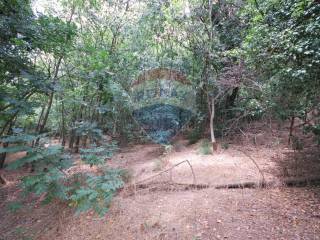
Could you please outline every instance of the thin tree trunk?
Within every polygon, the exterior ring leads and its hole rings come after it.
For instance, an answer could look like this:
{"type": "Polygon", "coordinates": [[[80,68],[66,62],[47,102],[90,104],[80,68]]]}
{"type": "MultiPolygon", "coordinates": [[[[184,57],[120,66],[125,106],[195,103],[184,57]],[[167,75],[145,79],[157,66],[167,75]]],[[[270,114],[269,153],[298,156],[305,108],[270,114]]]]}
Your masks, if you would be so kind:
{"type": "MultiPolygon", "coordinates": [[[[5,161],[6,157],[6,153],[1,153],[0,156],[0,168],[1,170],[4,166],[5,161]]],[[[7,148],[9,144],[7,143],[3,143],[2,146],[3,148],[7,148]]]]}
{"type": "Polygon", "coordinates": [[[36,129],[36,132],[38,132],[40,127],[41,122],[43,117],[43,115],[45,111],[46,106],[44,105],[42,108],[38,121],[36,129]]]}
{"type": "MultiPolygon", "coordinates": [[[[45,127],[47,123],[48,117],[49,116],[52,105],[54,95],[54,91],[53,91],[50,93],[48,105],[46,110],[45,113],[45,114],[42,121],[41,122],[39,126],[38,133],[38,134],[42,134],[44,131],[45,127]]],[[[36,143],[35,141],[35,145],[36,147],[39,143],[40,138],[37,138],[36,143]]]]}
{"type": "MultiPolygon", "coordinates": [[[[210,108],[209,106],[210,119],[210,131],[212,146],[213,153],[217,151],[217,145],[214,133],[214,126],[213,126],[215,114],[215,99],[212,95],[211,100],[211,110],[210,108]]],[[[211,26],[209,32],[209,43],[210,45],[209,50],[211,53],[212,49],[213,31],[213,20],[212,16],[213,4],[213,0],[209,0],[208,4],[209,10],[209,14],[210,24],[211,26]]],[[[210,102],[208,98],[208,107],[209,105],[210,106],[210,102]]],[[[209,94],[208,97],[209,99],[209,94]]]]}
{"type": "MultiPolygon", "coordinates": [[[[49,101],[48,104],[47,109],[42,122],[39,129],[39,133],[42,133],[46,125],[48,118],[52,106],[54,94],[54,90],[52,90],[49,97],[49,101]]],[[[57,63],[54,74],[53,81],[53,86],[56,83],[59,71],[60,65],[62,61],[63,56],[60,56],[57,63]]]]}
{"type": "Polygon", "coordinates": [[[290,127],[289,131],[288,146],[291,142],[291,140],[293,136],[293,130],[295,119],[294,115],[291,119],[290,127]]]}
{"type": "MultiPolygon", "coordinates": [[[[2,153],[0,155],[0,168],[1,170],[4,166],[5,161],[7,154],[6,152],[2,153]]],[[[8,135],[12,134],[12,128],[14,124],[16,117],[11,121],[11,122],[8,129],[7,134],[8,135]]],[[[9,143],[7,142],[3,143],[2,146],[3,148],[7,148],[9,145],[9,143]]]]}
{"type": "MultiPolygon", "coordinates": [[[[43,120],[40,125],[38,131],[39,134],[43,133],[44,130],[49,116],[53,101],[55,91],[52,89],[50,93],[49,98],[47,109],[44,116],[43,120]]],[[[61,56],[59,56],[57,63],[54,70],[53,79],[52,84],[53,82],[53,88],[57,81],[58,75],[60,68],[61,63],[63,58],[62,54],[61,56]]],[[[68,23],[70,23],[72,19],[75,9],[75,7],[73,6],[70,17],[68,21],[68,23]]],[[[37,139],[36,144],[37,145],[39,141],[39,139],[37,139]]]]}
{"type": "Polygon", "coordinates": [[[75,149],[75,153],[79,153],[80,138],[80,136],[76,136],[75,149]]]}
{"type": "MultiPolygon", "coordinates": [[[[49,96],[49,99],[46,111],[45,110],[45,114],[42,120],[41,122],[40,120],[40,124],[37,132],[39,134],[43,133],[49,116],[53,101],[55,91],[52,89],[49,96]]],[[[57,65],[56,65],[54,74],[53,79],[53,88],[55,84],[56,83],[59,71],[60,65],[62,61],[63,56],[60,56],[58,60],[57,65]]],[[[37,138],[35,145],[37,146],[39,143],[40,138],[37,138]]]]}
{"type": "Polygon", "coordinates": [[[75,131],[73,128],[70,133],[69,148],[69,149],[73,149],[74,142],[75,138],[75,131]]]}
{"type": "Polygon", "coordinates": [[[214,98],[212,98],[211,105],[210,123],[210,131],[212,146],[213,152],[217,151],[217,145],[214,133],[214,128],[213,124],[215,115],[215,103],[214,98]]]}
{"type": "Polygon", "coordinates": [[[87,145],[87,142],[88,136],[86,135],[87,136],[83,136],[82,141],[82,146],[84,149],[87,145]]]}
{"type": "MultiPolygon", "coordinates": [[[[78,134],[76,135],[76,139],[75,146],[76,144],[75,149],[75,153],[79,153],[80,139],[80,135],[78,134]]],[[[81,121],[83,120],[83,115],[82,108],[80,108],[79,111],[79,115],[78,120],[81,121]]],[[[83,101],[85,101],[85,97],[83,97],[83,101]]]]}
{"type": "MultiPolygon", "coordinates": [[[[46,107],[45,104],[42,108],[38,121],[36,129],[36,133],[39,133],[41,124],[43,117],[46,107]]],[[[39,142],[39,138],[36,138],[38,139],[32,141],[32,147],[36,146],[36,144],[37,146],[39,142]]]]}
{"type": "MultiPolygon", "coordinates": [[[[70,133],[69,148],[70,150],[74,148],[73,147],[75,139],[75,133],[76,131],[74,125],[71,129],[70,133]]],[[[73,106],[72,115],[72,121],[74,124],[77,118],[77,110],[75,105],[73,106]]]]}
{"type": "Polygon", "coordinates": [[[62,144],[61,142],[62,146],[65,146],[66,142],[66,134],[65,119],[64,103],[62,99],[61,112],[61,130],[62,144]]]}
{"type": "Polygon", "coordinates": [[[5,132],[8,127],[9,125],[10,127],[13,121],[14,123],[14,120],[17,116],[19,112],[19,110],[17,110],[11,117],[4,125],[4,126],[1,131],[0,134],[1,137],[5,132]]]}
{"type": "Polygon", "coordinates": [[[225,104],[226,109],[228,109],[234,106],[235,102],[236,99],[239,91],[239,87],[236,87],[232,90],[232,94],[231,95],[227,95],[226,102],[226,106],[225,104]]]}

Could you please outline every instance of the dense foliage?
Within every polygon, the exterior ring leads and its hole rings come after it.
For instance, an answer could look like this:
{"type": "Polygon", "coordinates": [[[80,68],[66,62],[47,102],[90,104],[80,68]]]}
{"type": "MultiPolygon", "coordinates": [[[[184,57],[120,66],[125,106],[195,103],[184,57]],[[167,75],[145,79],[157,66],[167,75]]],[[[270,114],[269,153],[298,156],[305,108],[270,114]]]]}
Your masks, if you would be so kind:
{"type": "Polygon", "coordinates": [[[117,149],[116,141],[120,144],[141,140],[144,136],[132,115],[131,85],[141,72],[155,68],[175,69],[186,75],[196,93],[196,113],[190,123],[189,142],[196,142],[207,128],[212,109],[215,109],[214,129],[218,137],[238,131],[244,121],[259,119],[269,114],[284,120],[290,119],[292,124],[296,118],[301,125],[319,137],[320,85],[320,3],[315,0],[217,0],[173,0],[140,0],[136,1],[108,0],[75,0],[69,1],[61,0],[40,13],[36,11],[38,5],[45,1],[0,0],[0,129],[1,133],[0,166],[12,169],[28,168],[31,174],[22,178],[22,187],[28,192],[42,196],[46,203],[58,198],[81,210],[94,209],[103,214],[113,194],[122,186],[121,171],[105,169],[105,162],[117,149]],[[68,174],[75,162],[78,152],[82,162],[94,169],[91,174],[85,173],[68,174]],[[8,154],[22,151],[26,153],[22,158],[10,163],[4,162],[8,154]]]}

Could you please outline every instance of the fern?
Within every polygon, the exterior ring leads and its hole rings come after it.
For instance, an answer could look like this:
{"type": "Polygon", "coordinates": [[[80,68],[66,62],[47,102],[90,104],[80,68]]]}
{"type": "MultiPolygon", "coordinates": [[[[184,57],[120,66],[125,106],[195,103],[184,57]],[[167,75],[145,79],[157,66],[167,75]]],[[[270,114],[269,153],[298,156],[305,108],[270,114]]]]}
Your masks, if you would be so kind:
{"type": "Polygon", "coordinates": [[[98,140],[102,139],[103,136],[102,131],[100,128],[98,128],[96,123],[88,122],[85,121],[81,122],[76,122],[74,126],[74,131],[75,129],[76,136],[88,136],[91,141],[94,142],[98,141],[98,140]]]}
{"type": "Polygon", "coordinates": [[[89,147],[91,148],[84,148],[80,149],[80,154],[81,158],[85,163],[90,164],[90,166],[96,165],[100,165],[104,164],[106,159],[110,159],[113,155],[114,152],[118,149],[116,143],[114,142],[109,143],[111,144],[106,144],[102,146],[98,147],[95,145],[94,144],[89,147]]]}
{"type": "Polygon", "coordinates": [[[27,134],[21,134],[19,135],[14,135],[2,138],[1,141],[1,142],[6,143],[26,143],[31,142],[42,136],[38,136],[27,134]]]}
{"type": "Polygon", "coordinates": [[[114,194],[118,189],[122,187],[124,183],[121,178],[121,170],[106,170],[102,176],[97,176],[87,175],[85,185],[74,191],[70,198],[72,202],[70,203],[77,208],[77,213],[83,212],[89,209],[94,209],[98,214],[103,215],[108,211],[108,207],[111,201],[114,194]]]}
{"type": "Polygon", "coordinates": [[[27,146],[19,145],[15,146],[12,146],[4,148],[0,148],[0,154],[3,153],[13,153],[25,151],[29,151],[33,149],[32,148],[27,146]]]}
{"type": "MultiPolygon", "coordinates": [[[[18,169],[28,164],[33,166],[33,174],[23,177],[20,185],[23,190],[24,196],[32,193],[38,196],[46,196],[41,202],[46,205],[56,198],[62,201],[70,202],[70,205],[76,207],[78,213],[86,210],[93,209],[102,216],[106,212],[115,192],[123,186],[120,170],[106,170],[103,174],[98,176],[86,174],[79,175],[71,177],[66,175],[64,171],[72,166],[72,162],[69,155],[65,153],[63,147],[58,145],[45,147],[43,143],[47,140],[42,136],[39,146],[32,147],[28,144],[36,139],[40,136],[22,135],[18,136],[11,136],[3,140],[13,145],[7,148],[1,148],[0,152],[18,152],[25,151],[26,155],[9,164],[6,168],[13,169],[18,169]]],[[[117,147],[115,141],[101,146],[92,145],[88,148],[79,149],[82,160],[91,165],[101,165],[112,156],[117,147]]],[[[97,138],[100,131],[91,129],[90,134],[94,133],[97,138]]]]}
{"type": "Polygon", "coordinates": [[[70,167],[70,161],[66,161],[69,159],[67,155],[63,155],[63,148],[60,146],[50,146],[46,148],[44,147],[38,147],[30,148],[30,149],[25,156],[9,164],[8,167],[10,169],[17,169],[23,166],[28,163],[33,163],[34,169],[40,171],[44,169],[48,169],[52,167],[63,169],[70,167]]]}

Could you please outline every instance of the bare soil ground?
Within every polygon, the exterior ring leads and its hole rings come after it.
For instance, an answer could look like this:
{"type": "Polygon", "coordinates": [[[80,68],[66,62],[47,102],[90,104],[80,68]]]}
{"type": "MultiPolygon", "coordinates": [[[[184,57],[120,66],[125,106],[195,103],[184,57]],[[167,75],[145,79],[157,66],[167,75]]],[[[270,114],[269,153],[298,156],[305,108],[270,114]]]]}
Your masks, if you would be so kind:
{"type": "MultiPolygon", "coordinates": [[[[320,188],[315,186],[296,188],[283,187],[268,189],[225,189],[219,190],[212,188],[197,190],[182,190],[177,187],[133,189],[125,187],[113,201],[108,214],[101,219],[91,212],[77,216],[66,206],[60,203],[56,203],[46,206],[31,207],[33,198],[27,200],[27,207],[14,214],[9,213],[6,203],[17,195],[18,191],[14,177],[4,173],[12,182],[0,190],[0,239],[110,239],[188,239],[192,240],[217,239],[320,239],[320,188]]],[[[202,155],[199,150],[201,143],[190,145],[184,140],[177,140],[172,149],[167,150],[156,144],[137,145],[124,148],[108,163],[111,167],[127,168],[131,175],[131,181],[127,185],[143,181],[145,185],[176,183],[190,184],[195,182],[189,165],[184,163],[163,174],[161,172],[185,160],[189,161],[193,169],[197,184],[207,184],[212,185],[261,180],[262,176],[249,156],[255,160],[267,180],[280,180],[284,177],[319,175],[320,165],[319,150],[307,145],[302,152],[295,152],[285,146],[281,132],[277,131],[278,134],[254,132],[233,140],[228,139],[228,149],[220,148],[218,153],[211,155],[202,155]],[[158,174],[159,175],[149,180],[143,180],[158,174]]]]}

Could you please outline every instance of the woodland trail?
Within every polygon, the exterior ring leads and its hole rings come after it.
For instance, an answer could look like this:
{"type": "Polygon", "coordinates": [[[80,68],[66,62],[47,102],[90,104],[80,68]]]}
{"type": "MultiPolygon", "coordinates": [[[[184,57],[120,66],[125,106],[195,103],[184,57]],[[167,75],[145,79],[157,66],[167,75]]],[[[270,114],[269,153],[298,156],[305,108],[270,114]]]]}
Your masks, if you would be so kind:
{"type": "MultiPolygon", "coordinates": [[[[180,184],[191,184],[193,180],[188,164],[182,164],[169,173],[165,173],[146,184],[154,184],[168,187],[159,191],[155,191],[151,188],[125,189],[115,198],[107,216],[101,219],[89,214],[77,218],[73,217],[68,220],[68,224],[63,226],[55,235],[55,239],[219,239],[320,239],[320,192],[318,187],[257,189],[225,189],[219,190],[211,188],[198,190],[179,191],[175,186],[171,188],[166,182],[170,180],[180,184]]],[[[239,154],[234,146],[215,155],[201,155],[198,151],[198,145],[187,146],[180,143],[170,153],[164,154],[159,146],[151,144],[145,145],[138,145],[125,149],[110,162],[113,167],[123,167],[129,169],[132,175],[131,181],[139,181],[147,178],[167,168],[184,159],[188,159],[192,165],[197,179],[197,184],[227,183],[237,181],[259,180],[261,176],[253,163],[244,156],[239,154]]],[[[282,173],[274,158],[281,153],[271,148],[261,146],[257,148],[251,147],[250,154],[256,158],[267,179],[275,179],[282,173]]],[[[40,239],[47,239],[53,233],[50,231],[40,239]]]]}
{"type": "Polygon", "coordinates": [[[172,0],[0,0],[0,240],[131,240],[167,240],[266,239],[278,240],[320,239],[320,0],[208,0],[204,1],[172,0]]]}
{"type": "MultiPolygon", "coordinates": [[[[16,236],[34,236],[30,239],[84,239],[196,239],[200,240],[213,239],[320,239],[320,188],[311,186],[301,187],[291,187],[229,189],[219,189],[209,188],[197,189],[183,187],[194,183],[193,176],[189,164],[181,164],[162,174],[162,171],[176,165],[184,160],[188,160],[192,166],[196,179],[197,185],[210,185],[252,181],[256,182],[261,180],[261,175],[254,163],[237,149],[247,152],[254,158],[267,181],[280,180],[284,174],[291,176],[303,176],[309,164],[304,162],[305,168],[301,168],[296,172],[296,166],[284,164],[290,151],[282,146],[276,147],[262,145],[256,146],[247,144],[242,146],[230,144],[228,149],[221,149],[214,155],[205,155],[200,152],[200,143],[188,146],[185,140],[180,140],[175,143],[171,149],[164,151],[163,147],[153,144],[136,145],[124,148],[108,162],[109,166],[127,169],[130,180],[113,200],[107,215],[101,218],[92,212],[75,216],[69,208],[58,203],[44,207],[39,205],[34,208],[26,209],[12,217],[4,214],[0,231],[4,233],[4,239],[24,239],[16,236]],[[11,225],[18,226],[22,233],[12,232],[5,232],[6,229],[12,229],[11,225]],[[143,180],[144,187],[132,189],[132,184],[143,180]],[[285,171],[281,166],[286,166],[285,171]]],[[[312,163],[314,173],[319,171],[319,165],[312,163]]]]}

